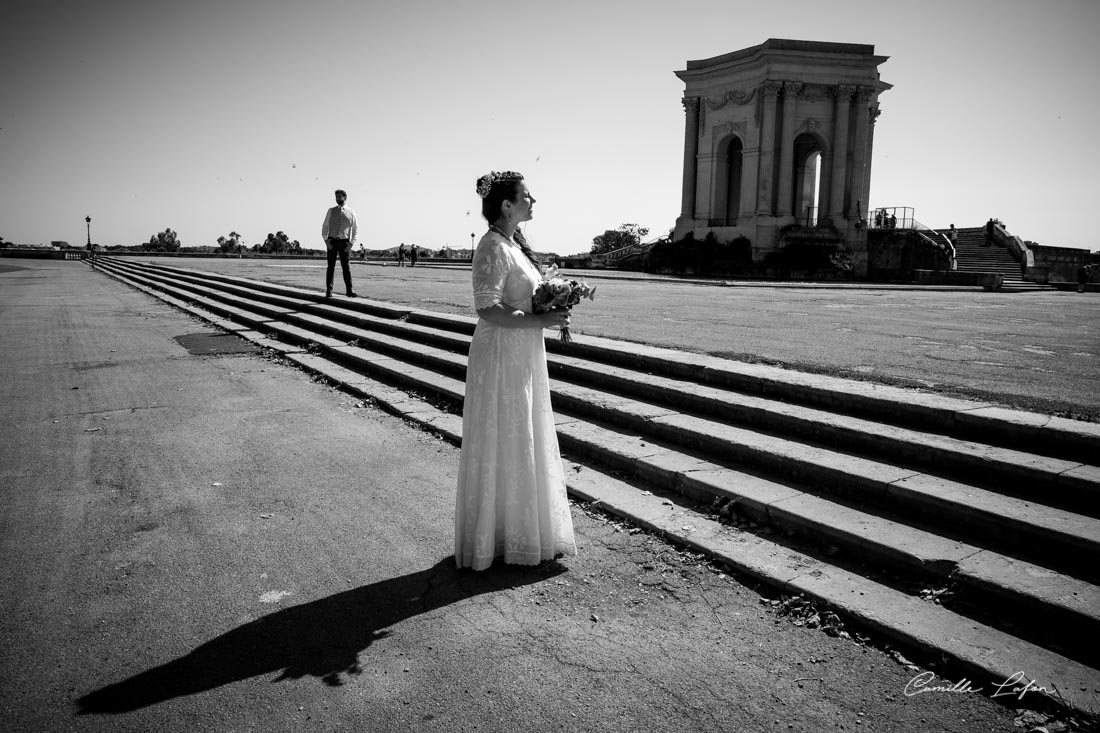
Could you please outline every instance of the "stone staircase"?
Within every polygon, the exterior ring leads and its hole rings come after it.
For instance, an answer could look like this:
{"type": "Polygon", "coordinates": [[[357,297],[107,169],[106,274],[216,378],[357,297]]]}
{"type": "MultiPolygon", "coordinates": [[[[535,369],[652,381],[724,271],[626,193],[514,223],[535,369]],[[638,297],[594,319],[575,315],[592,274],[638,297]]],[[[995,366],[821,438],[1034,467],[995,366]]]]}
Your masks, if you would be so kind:
{"type": "MultiPolygon", "coordinates": [[[[956,249],[957,270],[962,272],[1000,273],[1004,278],[1002,290],[1018,292],[1047,291],[1054,289],[1049,285],[1022,280],[1020,265],[1006,248],[994,244],[988,247],[982,246],[985,240],[984,227],[957,229],[958,234],[956,249]]],[[[938,231],[946,232],[946,228],[938,231]]]]}
{"type": "MultiPolygon", "coordinates": [[[[1087,639],[1100,636],[1100,426],[906,390],[596,338],[562,344],[548,331],[547,344],[553,400],[571,494],[707,555],[787,596],[801,594],[836,611],[855,627],[880,635],[918,660],[937,660],[980,685],[1021,673],[1044,689],[1029,694],[1088,716],[1100,710],[1100,649],[1087,639]]],[[[93,267],[223,328],[277,351],[294,364],[458,444],[466,358],[475,319],[404,308],[365,299],[323,299],[320,292],[181,268],[102,257],[93,267]]]]}

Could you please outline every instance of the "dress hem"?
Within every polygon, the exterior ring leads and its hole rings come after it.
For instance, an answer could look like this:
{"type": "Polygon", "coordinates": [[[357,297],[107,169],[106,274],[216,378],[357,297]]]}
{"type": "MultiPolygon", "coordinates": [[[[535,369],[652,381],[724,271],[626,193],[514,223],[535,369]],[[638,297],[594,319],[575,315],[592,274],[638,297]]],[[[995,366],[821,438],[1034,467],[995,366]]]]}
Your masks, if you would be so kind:
{"type": "Polygon", "coordinates": [[[547,555],[540,554],[536,555],[525,553],[521,555],[495,555],[491,558],[481,558],[475,557],[471,562],[463,563],[456,558],[456,565],[458,569],[470,568],[476,571],[482,571],[488,569],[498,559],[508,565],[533,567],[552,560],[562,556],[576,556],[577,552],[575,546],[557,548],[554,553],[547,555]]]}

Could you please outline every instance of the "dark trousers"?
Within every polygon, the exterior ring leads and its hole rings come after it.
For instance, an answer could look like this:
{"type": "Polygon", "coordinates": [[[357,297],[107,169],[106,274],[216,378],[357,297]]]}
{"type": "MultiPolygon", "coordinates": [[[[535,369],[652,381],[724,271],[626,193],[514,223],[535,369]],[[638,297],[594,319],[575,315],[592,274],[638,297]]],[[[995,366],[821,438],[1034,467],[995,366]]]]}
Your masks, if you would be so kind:
{"type": "Polygon", "coordinates": [[[349,263],[349,257],[350,243],[348,239],[329,238],[327,250],[326,285],[326,292],[331,292],[333,284],[336,260],[338,256],[341,265],[343,277],[347,293],[351,293],[353,289],[349,263]]]}

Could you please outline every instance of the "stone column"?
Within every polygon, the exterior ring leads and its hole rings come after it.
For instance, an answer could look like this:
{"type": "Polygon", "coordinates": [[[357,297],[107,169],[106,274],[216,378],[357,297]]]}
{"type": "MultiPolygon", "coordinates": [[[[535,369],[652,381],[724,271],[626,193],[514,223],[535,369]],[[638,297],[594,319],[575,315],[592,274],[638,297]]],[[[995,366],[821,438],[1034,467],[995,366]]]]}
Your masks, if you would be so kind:
{"type": "Polygon", "coordinates": [[[701,151],[696,160],[696,181],[694,193],[694,211],[692,215],[698,223],[709,225],[709,220],[715,216],[714,184],[715,170],[717,159],[715,155],[701,151]]]}
{"type": "MultiPolygon", "coordinates": [[[[833,159],[831,150],[825,150],[821,152],[820,167],[820,186],[818,194],[818,209],[817,214],[819,223],[829,218],[828,215],[830,205],[832,188],[831,181],[832,161],[833,159]]],[[[795,214],[801,215],[802,211],[795,214]]]]}
{"type": "Polygon", "coordinates": [[[757,192],[754,184],[758,177],[760,147],[743,148],[742,155],[742,168],[740,201],[738,221],[747,221],[756,216],[757,192]]]}
{"type": "Polygon", "coordinates": [[[694,217],[695,211],[697,160],[699,133],[699,110],[700,100],[697,96],[681,100],[686,113],[685,132],[683,174],[682,205],[681,218],[688,219],[694,217]]]}
{"type": "Polygon", "coordinates": [[[782,136],[780,143],[779,183],[778,191],[777,214],[782,217],[791,215],[793,192],[792,186],[793,168],[793,141],[795,117],[796,99],[801,96],[802,84],[795,82],[786,82],[784,86],[784,91],[782,111],[782,136]]]}
{"type": "Polygon", "coordinates": [[[766,216],[772,214],[774,206],[772,195],[775,164],[774,160],[776,107],[776,101],[782,83],[775,81],[765,81],[761,87],[763,108],[761,126],[757,207],[757,214],[766,216]]]}
{"type": "Polygon", "coordinates": [[[869,110],[869,116],[867,146],[867,165],[864,180],[864,189],[863,193],[865,204],[868,208],[866,213],[870,216],[870,205],[869,194],[871,182],[871,176],[873,160],[873,153],[875,126],[877,119],[881,112],[877,102],[877,95],[875,103],[869,110]]]}
{"type": "Polygon", "coordinates": [[[843,218],[845,207],[844,199],[848,149],[849,115],[850,100],[855,89],[854,85],[837,85],[836,90],[836,110],[834,132],[829,210],[829,217],[836,219],[843,218]]]}
{"type": "Polygon", "coordinates": [[[874,94],[874,89],[869,87],[859,87],[856,92],[856,106],[852,177],[850,199],[847,203],[847,209],[853,212],[857,199],[867,206],[867,196],[866,185],[870,163],[870,147],[868,143],[869,138],[870,118],[869,104],[874,94]]]}

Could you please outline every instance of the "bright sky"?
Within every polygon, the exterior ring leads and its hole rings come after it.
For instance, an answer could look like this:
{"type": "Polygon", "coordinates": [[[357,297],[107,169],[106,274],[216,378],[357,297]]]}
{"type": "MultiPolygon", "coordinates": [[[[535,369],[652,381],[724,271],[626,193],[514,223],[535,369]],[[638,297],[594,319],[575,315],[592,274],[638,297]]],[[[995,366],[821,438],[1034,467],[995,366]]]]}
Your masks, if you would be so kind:
{"type": "Polygon", "coordinates": [[[589,250],[593,236],[630,221],[664,234],[674,225],[682,198],[683,83],[673,74],[687,63],[781,38],[871,44],[889,60],[880,67],[881,78],[895,87],[880,97],[882,112],[876,130],[870,206],[912,206],[917,219],[931,227],[976,226],[995,216],[1014,234],[1042,244],[1100,249],[1092,222],[1100,197],[1100,146],[1093,144],[1100,105],[1095,77],[1100,68],[1100,3],[1095,0],[872,0],[865,2],[691,0],[645,3],[629,0],[399,0],[109,0],[59,0],[6,10],[0,28],[0,236],[15,243],[86,242],[84,216],[92,216],[92,240],[104,245],[139,243],[170,226],[186,246],[211,245],[234,229],[251,245],[280,229],[307,247],[320,249],[320,224],[335,188],[346,188],[368,248],[415,242],[425,247],[466,247],[484,231],[474,181],[489,169],[521,170],[538,202],[526,232],[536,249],[564,254],[589,250]]]}

